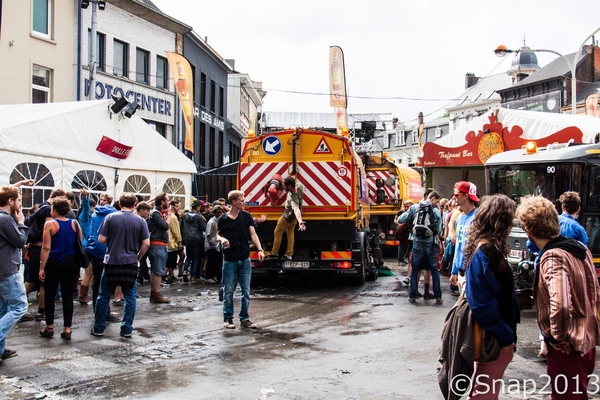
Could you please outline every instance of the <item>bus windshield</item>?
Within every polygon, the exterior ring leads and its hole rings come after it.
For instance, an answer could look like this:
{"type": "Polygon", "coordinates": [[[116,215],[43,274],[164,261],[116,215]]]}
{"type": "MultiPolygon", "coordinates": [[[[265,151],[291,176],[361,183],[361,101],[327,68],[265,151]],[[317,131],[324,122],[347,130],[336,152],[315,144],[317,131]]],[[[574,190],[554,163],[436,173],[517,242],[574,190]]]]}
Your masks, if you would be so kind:
{"type": "Polygon", "coordinates": [[[545,197],[556,205],[561,194],[567,191],[573,191],[580,192],[581,188],[581,179],[583,175],[583,166],[578,164],[525,164],[523,165],[511,165],[493,166],[488,168],[488,182],[489,194],[500,193],[508,196],[518,203],[522,197],[530,195],[540,195],[545,197]]]}

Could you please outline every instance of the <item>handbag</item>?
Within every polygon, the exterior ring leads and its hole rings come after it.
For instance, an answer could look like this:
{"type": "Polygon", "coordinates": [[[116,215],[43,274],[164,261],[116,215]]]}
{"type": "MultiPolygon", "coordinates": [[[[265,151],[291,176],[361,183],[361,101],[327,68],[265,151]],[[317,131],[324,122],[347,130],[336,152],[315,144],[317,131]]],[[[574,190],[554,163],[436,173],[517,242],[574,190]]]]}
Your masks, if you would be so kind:
{"type": "Polygon", "coordinates": [[[75,253],[78,266],[85,269],[89,265],[89,261],[86,253],[83,246],[80,236],[80,226],[78,222],[75,223],[77,228],[76,232],[75,247],[75,253]]]}

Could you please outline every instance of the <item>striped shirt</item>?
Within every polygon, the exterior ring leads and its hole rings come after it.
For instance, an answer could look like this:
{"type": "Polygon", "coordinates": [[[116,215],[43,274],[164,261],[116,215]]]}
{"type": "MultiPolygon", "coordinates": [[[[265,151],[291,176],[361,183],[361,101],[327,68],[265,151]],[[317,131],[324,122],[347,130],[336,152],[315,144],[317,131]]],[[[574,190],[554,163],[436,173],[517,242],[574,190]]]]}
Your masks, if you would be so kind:
{"type": "Polygon", "coordinates": [[[587,250],[586,260],[582,261],[567,251],[557,248],[553,248],[543,253],[539,263],[539,277],[534,300],[537,311],[537,319],[542,335],[547,338],[569,342],[576,351],[586,354],[596,346],[600,344],[600,329],[598,319],[598,311],[600,303],[600,290],[591,253],[587,250]]]}

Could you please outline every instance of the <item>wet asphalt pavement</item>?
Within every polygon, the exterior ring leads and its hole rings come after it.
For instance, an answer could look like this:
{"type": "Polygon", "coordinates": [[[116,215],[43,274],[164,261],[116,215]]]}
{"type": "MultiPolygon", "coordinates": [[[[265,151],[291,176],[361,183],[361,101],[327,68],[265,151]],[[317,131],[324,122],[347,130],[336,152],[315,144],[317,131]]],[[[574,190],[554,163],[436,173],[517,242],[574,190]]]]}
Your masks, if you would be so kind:
{"type": "MultiPolygon", "coordinates": [[[[449,294],[447,278],[442,277],[444,305],[436,305],[434,300],[418,300],[416,304],[408,304],[408,289],[402,282],[406,270],[390,259],[386,263],[396,276],[380,276],[378,280],[358,287],[327,279],[282,278],[273,286],[253,285],[250,318],[259,328],[255,330],[241,328],[237,320],[235,331],[222,328],[222,303],[218,301],[218,285],[175,284],[161,289],[172,301],[168,305],[149,304],[149,284],[138,287],[138,304],[132,339],[119,337],[119,324],[109,324],[102,338],[92,337],[89,332],[93,322],[92,306],[75,305],[72,341],[60,339],[62,316],[55,323],[55,338],[41,338],[38,333],[44,324],[36,321],[19,323],[8,338],[8,348],[18,350],[18,356],[0,363],[0,398],[15,399],[47,398],[51,399],[164,398],[199,399],[442,399],[437,382],[438,346],[443,320],[456,299],[449,294]]],[[[539,345],[535,314],[530,310],[524,310],[518,332],[518,350],[505,375],[505,381],[512,384],[512,392],[501,395],[501,399],[545,399],[550,397],[539,392],[544,382],[545,365],[537,356],[539,345]]],[[[37,310],[37,302],[32,294],[30,311],[37,310]]],[[[236,292],[235,311],[239,312],[239,298],[236,292]]],[[[112,311],[122,313],[122,307],[112,307],[112,311]]],[[[59,302],[56,313],[62,313],[59,302]]]]}

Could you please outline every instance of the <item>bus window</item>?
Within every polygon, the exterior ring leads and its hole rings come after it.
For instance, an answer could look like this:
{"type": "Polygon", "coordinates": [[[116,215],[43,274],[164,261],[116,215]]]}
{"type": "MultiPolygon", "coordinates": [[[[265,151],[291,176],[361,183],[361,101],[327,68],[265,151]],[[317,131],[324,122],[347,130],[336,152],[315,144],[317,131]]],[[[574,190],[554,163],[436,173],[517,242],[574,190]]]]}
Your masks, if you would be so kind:
{"type": "Polygon", "coordinates": [[[600,252],[600,237],[598,234],[600,231],[600,217],[596,216],[588,216],[586,220],[585,228],[589,238],[588,247],[592,252],[595,255],[600,252]]]}

